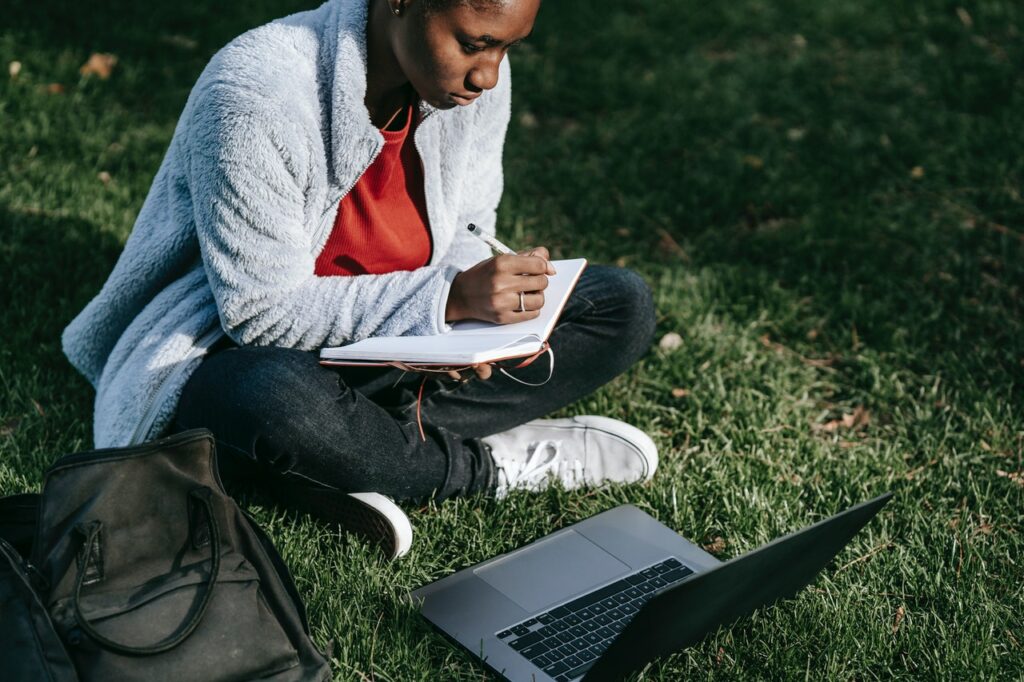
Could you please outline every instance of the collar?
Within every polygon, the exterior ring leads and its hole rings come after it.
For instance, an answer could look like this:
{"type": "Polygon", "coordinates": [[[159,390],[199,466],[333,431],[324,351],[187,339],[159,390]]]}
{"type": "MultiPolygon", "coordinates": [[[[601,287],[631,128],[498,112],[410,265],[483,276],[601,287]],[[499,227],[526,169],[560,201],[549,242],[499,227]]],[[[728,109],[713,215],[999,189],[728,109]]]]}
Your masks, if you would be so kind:
{"type": "MultiPolygon", "coordinates": [[[[325,46],[320,66],[330,87],[326,109],[329,115],[330,145],[332,156],[330,163],[330,175],[335,182],[340,184],[339,170],[349,166],[368,167],[383,142],[383,137],[372,123],[364,102],[366,90],[367,56],[366,36],[369,0],[331,0],[325,32],[325,46]]],[[[419,106],[420,121],[440,110],[421,100],[419,106]]]]}

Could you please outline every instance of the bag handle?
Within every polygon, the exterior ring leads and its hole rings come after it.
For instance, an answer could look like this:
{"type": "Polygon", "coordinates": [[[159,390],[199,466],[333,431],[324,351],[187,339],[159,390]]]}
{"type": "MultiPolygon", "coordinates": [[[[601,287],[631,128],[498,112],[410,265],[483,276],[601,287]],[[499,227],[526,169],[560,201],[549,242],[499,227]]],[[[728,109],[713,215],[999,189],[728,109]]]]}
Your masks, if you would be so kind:
{"type": "Polygon", "coordinates": [[[121,644],[98,633],[86,618],[81,609],[80,592],[92,560],[92,545],[102,526],[102,522],[94,521],[89,527],[84,546],[86,550],[84,559],[79,567],[73,598],[74,611],[79,628],[98,644],[114,652],[126,655],[142,656],[163,653],[181,644],[195,631],[204,615],[211,600],[220,564],[220,530],[215,518],[210,500],[211,489],[204,487],[190,492],[189,497],[199,500],[204,506],[210,534],[211,556],[211,569],[202,601],[188,624],[177,634],[160,643],[150,646],[132,646],[121,644]]]}

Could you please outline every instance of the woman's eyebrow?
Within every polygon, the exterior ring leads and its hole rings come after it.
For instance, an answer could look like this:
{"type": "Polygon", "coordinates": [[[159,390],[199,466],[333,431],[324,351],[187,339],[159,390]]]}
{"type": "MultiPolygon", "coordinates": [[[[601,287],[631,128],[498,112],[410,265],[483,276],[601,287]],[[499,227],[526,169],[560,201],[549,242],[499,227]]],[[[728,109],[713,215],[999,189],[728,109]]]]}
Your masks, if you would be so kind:
{"type": "MultiPolygon", "coordinates": [[[[505,41],[494,37],[489,34],[484,34],[474,39],[475,42],[481,42],[491,47],[499,46],[503,44],[505,41]]],[[[528,38],[530,34],[529,34],[512,42],[508,45],[514,45],[528,38]]]]}

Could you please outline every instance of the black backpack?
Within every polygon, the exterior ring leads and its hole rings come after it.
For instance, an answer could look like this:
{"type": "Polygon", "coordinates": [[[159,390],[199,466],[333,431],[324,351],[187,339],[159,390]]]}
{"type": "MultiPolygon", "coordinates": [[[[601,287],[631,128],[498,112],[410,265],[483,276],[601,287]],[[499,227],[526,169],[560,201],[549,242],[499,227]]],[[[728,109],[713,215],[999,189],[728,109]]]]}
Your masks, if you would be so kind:
{"type": "Polygon", "coordinates": [[[269,680],[283,682],[330,679],[329,665],[310,639],[304,608],[286,566],[263,531],[226,495],[218,476],[212,435],[206,430],[193,430],[136,447],[108,449],[64,456],[46,472],[42,496],[22,495],[0,500],[0,678],[7,680],[269,680]]]}

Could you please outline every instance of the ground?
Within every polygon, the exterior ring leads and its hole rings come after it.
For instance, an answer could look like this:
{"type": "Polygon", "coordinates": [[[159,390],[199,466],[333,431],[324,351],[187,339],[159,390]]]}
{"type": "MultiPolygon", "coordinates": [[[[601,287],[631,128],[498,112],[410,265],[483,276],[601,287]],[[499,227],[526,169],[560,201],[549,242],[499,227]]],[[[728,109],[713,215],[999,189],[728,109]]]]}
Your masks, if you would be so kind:
{"type": "MultiPolygon", "coordinates": [[[[293,512],[254,505],[292,569],[308,605],[315,641],[331,648],[338,679],[481,679],[482,668],[430,631],[404,599],[412,588],[617,504],[633,503],[724,559],[889,489],[896,497],[817,580],[795,598],[759,612],[644,673],[643,679],[1019,679],[1024,668],[1024,418],[1024,188],[1024,4],[1004,1],[752,0],[708,4],[690,0],[551,1],[544,3],[533,37],[512,51],[515,95],[498,236],[518,247],[545,244],[554,254],[635,268],[655,291],[659,344],[629,373],[561,414],[596,413],[626,419],[650,432],[661,449],[661,469],[648,487],[513,495],[503,502],[473,498],[408,509],[416,535],[409,557],[386,564],[369,548],[293,512]]],[[[11,1],[5,7],[0,36],[0,282],[5,302],[0,314],[0,494],[38,489],[45,468],[60,454],[90,447],[92,390],[60,354],[59,332],[102,284],[131,228],[193,81],[214,50],[248,27],[313,5],[295,0],[214,3],[11,1]]]]}

